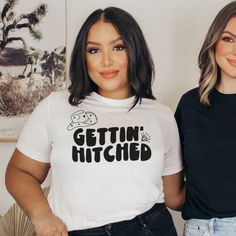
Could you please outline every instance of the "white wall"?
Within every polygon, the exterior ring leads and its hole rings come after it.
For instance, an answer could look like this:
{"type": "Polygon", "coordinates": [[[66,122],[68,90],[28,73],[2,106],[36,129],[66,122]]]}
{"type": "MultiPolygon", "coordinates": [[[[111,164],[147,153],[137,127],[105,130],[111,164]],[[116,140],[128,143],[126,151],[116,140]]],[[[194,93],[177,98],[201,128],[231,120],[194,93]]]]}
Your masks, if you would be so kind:
{"type": "Polygon", "coordinates": [[[10,206],[14,201],[13,200],[13,199],[8,193],[5,187],[5,171],[7,164],[14,149],[15,143],[0,143],[0,192],[0,215],[2,215],[10,206]]]}
{"type": "MultiPolygon", "coordinates": [[[[141,27],[143,31],[153,56],[156,67],[156,79],[154,85],[153,90],[159,101],[169,106],[174,110],[181,95],[188,90],[197,85],[199,74],[197,63],[197,57],[207,31],[212,21],[219,10],[225,5],[231,1],[227,0],[175,0],[177,1],[169,0],[128,0],[95,0],[67,0],[67,18],[68,16],[67,29],[68,55],[69,55],[75,38],[82,23],[89,14],[95,9],[110,6],[116,6],[125,9],[133,15],[141,27]]],[[[7,163],[14,149],[14,143],[0,143],[0,214],[3,214],[12,204],[13,200],[6,191],[4,184],[4,174],[7,163]]],[[[174,213],[174,219],[178,229],[179,235],[181,235],[183,223],[179,213],[174,213]]]]}

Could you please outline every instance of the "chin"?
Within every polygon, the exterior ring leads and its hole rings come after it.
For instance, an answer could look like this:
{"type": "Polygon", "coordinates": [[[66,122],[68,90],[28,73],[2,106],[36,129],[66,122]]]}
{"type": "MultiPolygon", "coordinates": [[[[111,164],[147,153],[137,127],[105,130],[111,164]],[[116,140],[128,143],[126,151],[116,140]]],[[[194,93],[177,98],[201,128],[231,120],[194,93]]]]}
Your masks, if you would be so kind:
{"type": "Polygon", "coordinates": [[[236,78],[236,72],[232,72],[234,73],[228,73],[229,76],[233,78],[236,78]]]}
{"type": "Polygon", "coordinates": [[[230,69],[232,70],[229,69],[228,70],[224,70],[224,73],[226,76],[231,78],[234,79],[236,78],[236,70],[234,69],[235,70],[230,69]]]}

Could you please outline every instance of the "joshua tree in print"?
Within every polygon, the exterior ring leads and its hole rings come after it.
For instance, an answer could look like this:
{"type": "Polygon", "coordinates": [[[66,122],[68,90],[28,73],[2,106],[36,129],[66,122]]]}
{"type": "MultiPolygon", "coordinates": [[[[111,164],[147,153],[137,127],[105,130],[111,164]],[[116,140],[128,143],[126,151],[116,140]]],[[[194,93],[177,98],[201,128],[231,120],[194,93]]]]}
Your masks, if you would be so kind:
{"type": "Polygon", "coordinates": [[[59,77],[63,76],[63,75],[65,71],[65,58],[66,48],[64,47],[57,47],[59,48],[55,48],[52,52],[45,51],[43,56],[41,60],[43,62],[41,65],[43,70],[42,75],[47,77],[51,79],[50,80],[51,85],[55,85],[55,79],[59,77]]]}
{"type": "Polygon", "coordinates": [[[6,2],[4,6],[3,7],[0,18],[0,53],[6,46],[8,44],[14,41],[22,41],[24,45],[25,44],[24,39],[21,37],[10,37],[9,34],[11,31],[18,30],[25,28],[27,28],[32,36],[36,39],[40,40],[42,37],[41,33],[36,27],[41,21],[44,16],[46,15],[47,11],[47,5],[43,3],[38,6],[35,10],[30,13],[26,14],[21,14],[20,16],[16,16],[14,10],[15,7],[19,1],[20,0],[5,0],[6,2]]]}
{"type": "Polygon", "coordinates": [[[29,47],[24,47],[25,51],[26,59],[26,64],[23,73],[23,77],[30,77],[34,72],[35,74],[37,69],[36,66],[40,64],[40,60],[42,56],[43,52],[39,49],[37,49],[33,47],[27,48],[29,47]]]}

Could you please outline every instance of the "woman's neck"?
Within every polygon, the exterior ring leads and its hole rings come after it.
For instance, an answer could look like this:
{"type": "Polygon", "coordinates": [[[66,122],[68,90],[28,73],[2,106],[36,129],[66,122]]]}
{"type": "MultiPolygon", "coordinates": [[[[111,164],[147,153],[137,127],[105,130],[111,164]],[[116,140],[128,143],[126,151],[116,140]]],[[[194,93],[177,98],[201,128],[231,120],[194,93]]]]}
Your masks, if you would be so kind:
{"type": "Polygon", "coordinates": [[[98,92],[99,94],[100,95],[104,97],[106,97],[112,99],[126,99],[132,96],[133,95],[131,95],[129,90],[115,91],[116,92],[110,91],[99,90],[98,92]]]}
{"type": "Polygon", "coordinates": [[[229,76],[225,75],[223,76],[222,76],[221,80],[218,86],[217,85],[217,90],[222,93],[227,94],[235,94],[236,92],[236,78],[233,78],[229,76]]]}

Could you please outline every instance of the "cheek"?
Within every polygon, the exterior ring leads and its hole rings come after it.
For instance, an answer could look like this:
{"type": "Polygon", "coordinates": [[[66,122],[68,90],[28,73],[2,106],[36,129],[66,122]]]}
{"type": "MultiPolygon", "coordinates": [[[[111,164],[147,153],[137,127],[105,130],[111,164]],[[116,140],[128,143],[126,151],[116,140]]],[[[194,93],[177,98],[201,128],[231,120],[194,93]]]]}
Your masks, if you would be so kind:
{"type": "Polygon", "coordinates": [[[121,66],[123,70],[128,70],[128,59],[126,55],[124,55],[120,57],[118,63],[119,61],[120,68],[121,66]]]}
{"type": "Polygon", "coordinates": [[[218,62],[220,57],[222,56],[222,48],[219,42],[216,46],[215,53],[216,61],[218,62]]]}
{"type": "Polygon", "coordinates": [[[216,62],[220,68],[221,68],[224,63],[224,59],[225,55],[226,55],[224,46],[221,45],[221,43],[217,43],[216,45],[215,52],[215,58],[216,62]]]}
{"type": "Polygon", "coordinates": [[[231,50],[230,46],[224,45],[226,44],[222,42],[218,42],[216,45],[215,53],[216,57],[216,59],[227,55],[231,52],[231,50]]]}
{"type": "Polygon", "coordinates": [[[86,56],[86,61],[88,73],[91,73],[95,71],[96,69],[96,62],[95,58],[92,58],[88,56],[87,58],[86,56]]]}

